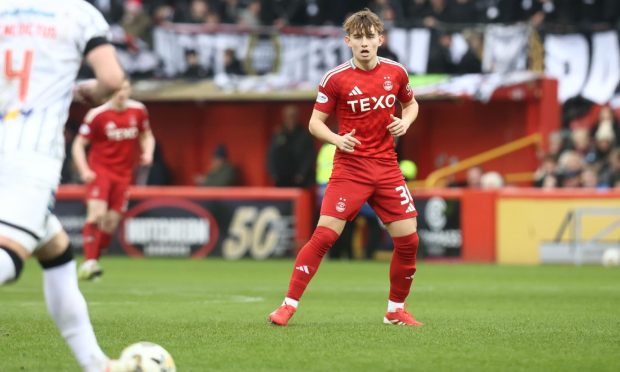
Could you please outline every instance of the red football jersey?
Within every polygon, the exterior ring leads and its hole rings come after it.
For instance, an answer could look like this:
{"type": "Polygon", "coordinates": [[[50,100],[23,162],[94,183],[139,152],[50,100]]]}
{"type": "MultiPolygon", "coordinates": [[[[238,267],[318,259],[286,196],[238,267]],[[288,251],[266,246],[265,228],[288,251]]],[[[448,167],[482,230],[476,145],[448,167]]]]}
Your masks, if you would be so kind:
{"type": "Polygon", "coordinates": [[[88,112],[83,123],[80,128],[79,133],[90,141],[88,160],[89,166],[97,173],[103,173],[111,178],[119,180],[127,180],[132,178],[133,172],[138,163],[140,152],[139,138],[140,134],[149,129],[149,120],[147,110],[142,103],[128,99],[125,110],[119,111],[115,110],[109,102],[88,112]]]}
{"type": "Polygon", "coordinates": [[[335,110],[339,126],[339,136],[356,129],[355,137],[362,143],[355,146],[355,152],[350,155],[337,149],[336,158],[345,155],[360,156],[378,158],[396,158],[394,139],[386,128],[392,121],[390,115],[395,113],[395,105],[399,102],[405,103],[413,100],[413,93],[409,84],[408,72],[401,64],[385,58],[379,57],[379,62],[372,70],[368,71],[357,68],[351,60],[327,72],[320,83],[318,95],[314,106],[316,110],[330,114],[335,110]]]}

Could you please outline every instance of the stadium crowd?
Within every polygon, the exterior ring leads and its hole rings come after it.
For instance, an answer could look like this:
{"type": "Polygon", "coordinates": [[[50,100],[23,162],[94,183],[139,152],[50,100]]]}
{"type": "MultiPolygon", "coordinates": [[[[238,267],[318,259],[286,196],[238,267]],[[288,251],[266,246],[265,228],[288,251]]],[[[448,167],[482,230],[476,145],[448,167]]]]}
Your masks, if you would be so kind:
{"type": "MultiPolygon", "coordinates": [[[[462,32],[471,45],[480,40],[480,34],[471,33],[477,26],[493,23],[509,24],[526,21],[539,30],[556,33],[613,30],[620,30],[620,2],[612,0],[353,0],[349,1],[303,0],[87,0],[101,10],[108,22],[112,24],[113,38],[123,65],[131,71],[134,78],[158,77],[159,60],[153,49],[152,31],[155,27],[172,23],[202,24],[215,29],[221,25],[233,24],[243,28],[267,26],[271,27],[340,25],[347,15],[366,6],[382,17],[387,27],[421,27],[431,29],[433,33],[427,73],[449,73],[456,74],[481,72],[479,48],[473,47],[471,55],[466,55],[458,65],[451,64],[445,56],[451,32],[462,32]]],[[[618,121],[618,110],[573,100],[564,104],[563,129],[550,137],[549,151],[540,155],[541,162],[533,185],[546,188],[569,187],[592,187],[603,188],[620,187],[620,125],[618,121]]],[[[212,72],[202,70],[198,63],[190,63],[197,58],[194,50],[187,50],[188,69],[181,77],[208,78],[213,77],[212,72]]],[[[226,66],[237,75],[245,74],[231,52],[226,66]]],[[[388,48],[380,53],[391,53],[388,48]]]]}

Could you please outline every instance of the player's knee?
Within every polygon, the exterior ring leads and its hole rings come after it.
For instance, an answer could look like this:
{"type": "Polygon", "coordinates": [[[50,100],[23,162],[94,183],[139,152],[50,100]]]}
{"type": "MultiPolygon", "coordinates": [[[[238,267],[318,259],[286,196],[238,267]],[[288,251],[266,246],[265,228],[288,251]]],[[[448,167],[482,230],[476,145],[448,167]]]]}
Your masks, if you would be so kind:
{"type": "Polygon", "coordinates": [[[13,269],[14,275],[7,277],[2,278],[0,275],[0,284],[17,281],[23,269],[24,264],[24,260],[13,250],[9,248],[4,246],[0,246],[0,253],[4,252],[6,257],[8,256],[9,259],[4,261],[0,267],[1,269],[5,265],[9,266],[7,267],[10,271],[10,266],[13,266],[14,270],[13,269]]]}
{"type": "Polygon", "coordinates": [[[65,250],[59,255],[55,257],[48,259],[39,259],[39,263],[44,270],[51,269],[65,264],[72,261],[74,258],[73,249],[71,245],[72,244],[68,244],[65,250]]]}

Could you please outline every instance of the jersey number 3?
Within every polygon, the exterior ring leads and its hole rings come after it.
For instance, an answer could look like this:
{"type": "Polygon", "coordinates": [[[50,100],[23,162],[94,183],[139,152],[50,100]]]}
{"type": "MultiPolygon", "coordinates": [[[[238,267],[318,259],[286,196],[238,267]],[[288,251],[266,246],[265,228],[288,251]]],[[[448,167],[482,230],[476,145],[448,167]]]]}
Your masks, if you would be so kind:
{"type": "Polygon", "coordinates": [[[30,77],[33,57],[33,50],[26,50],[24,53],[22,65],[20,69],[14,68],[17,66],[13,66],[13,55],[12,50],[6,50],[4,54],[4,75],[8,80],[19,79],[19,98],[20,102],[24,102],[27,96],[30,77]]]}

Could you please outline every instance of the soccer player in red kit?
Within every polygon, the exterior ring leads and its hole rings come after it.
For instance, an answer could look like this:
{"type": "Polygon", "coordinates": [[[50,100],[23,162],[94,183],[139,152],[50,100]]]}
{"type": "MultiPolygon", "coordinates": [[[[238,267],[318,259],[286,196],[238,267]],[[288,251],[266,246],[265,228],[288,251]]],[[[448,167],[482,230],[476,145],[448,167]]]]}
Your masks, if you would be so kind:
{"type": "Polygon", "coordinates": [[[418,245],[416,210],[398,164],[394,145],[396,137],[403,136],[417,117],[419,108],[411,90],[406,69],[394,61],[377,56],[377,50],[384,40],[382,21],[371,10],[365,9],[352,15],[344,22],[345,42],[352,49],[353,59],[327,72],[320,83],[318,94],[309,125],[310,132],[320,140],[334,144],[337,148],[332,175],[326,189],[317,226],[311,238],[298,253],[287,294],[282,305],[269,315],[270,322],[284,327],[296,311],[300,298],[317,270],[323,257],[340,235],[347,221],[352,221],[367,200],[384,223],[394,242],[394,251],[391,262],[389,300],[383,323],[397,325],[422,326],[404,307],[416,270],[416,256],[418,245]],[[334,111],[339,123],[339,134],[332,132],[325,123],[334,111]],[[396,103],[402,106],[402,118],[394,117],[396,103]]]}
{"type": "Polygon", "coordinates": [[[103,105],[89,111],[72,146],[72,155],[81,177],[87,186],[86,204],[87,214],[83,230],[83,242],[85,261],[78,270],[78,278],[90,280],[102,275],[103,271],[98,262],[101,253],[110,243],[111,235],[116,229],[127,206],[127,192],[137,165],[151,165],[155,142],[150,128],[147,110],[142,103],[129,99],[131,89],[129,81],[125,81],[121,90],[109,101],[103,105]],[[88,162],[86,158],[86,148],[90,144],[88,162]]]}

